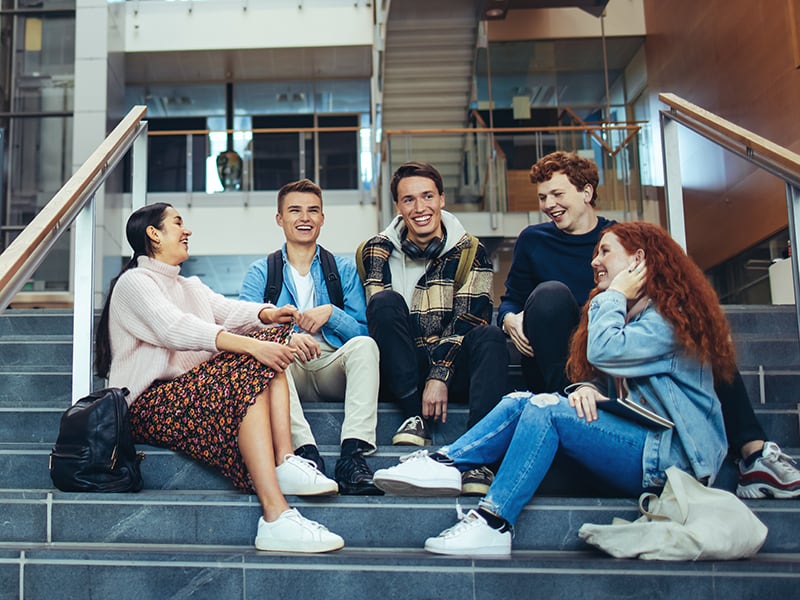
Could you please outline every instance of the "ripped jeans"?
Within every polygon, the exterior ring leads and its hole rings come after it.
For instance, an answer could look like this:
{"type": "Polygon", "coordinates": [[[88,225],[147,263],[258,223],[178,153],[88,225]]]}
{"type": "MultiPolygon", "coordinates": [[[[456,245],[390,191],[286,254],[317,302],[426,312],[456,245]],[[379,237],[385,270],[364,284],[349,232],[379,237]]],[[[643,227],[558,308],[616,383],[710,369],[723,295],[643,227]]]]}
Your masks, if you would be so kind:
{"type": "Polygon", "coordinates": [[[490,413],[453,443],[438,450],[454,461],[455,466],[461,471],[498,462],[502,457],[502,463],[487,494],[478,505],[502,517],[513,525],[526,504],[533,496],[549,468],[559,448],[600,477],[614,484],[616,488],[632,496],[638,496],[642,491],[642,459],[647,431],[644,427],[607,412],[599,411],[598,420],[588,423],[578,416],[565,397],[553,394],[533,394],[529,392],[515,392],[505,396],[490,413]]]}

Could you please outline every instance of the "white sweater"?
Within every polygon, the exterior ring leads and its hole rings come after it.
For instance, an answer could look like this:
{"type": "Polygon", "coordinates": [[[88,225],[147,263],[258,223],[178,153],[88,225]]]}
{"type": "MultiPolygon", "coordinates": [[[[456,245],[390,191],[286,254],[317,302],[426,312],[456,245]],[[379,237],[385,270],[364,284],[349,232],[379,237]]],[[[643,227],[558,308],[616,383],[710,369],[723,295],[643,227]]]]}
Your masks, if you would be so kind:
{"type": "Polygon", "coordinates": [[[214,356],[217,352],[216,337],[223,330],[235,333],[245,333],[264,325],[258,318],[259,312],[267,305],[228,299],[207,287],[196,277],[185,278],[179,275],[180,268],[146,257],[140,257],[136,268],[127,271],[120,276],[113,290],[109,310],[109,328],[112,357],[108,385],[130,389],[129,405],[155,381],[173,379],[214,356]]]}

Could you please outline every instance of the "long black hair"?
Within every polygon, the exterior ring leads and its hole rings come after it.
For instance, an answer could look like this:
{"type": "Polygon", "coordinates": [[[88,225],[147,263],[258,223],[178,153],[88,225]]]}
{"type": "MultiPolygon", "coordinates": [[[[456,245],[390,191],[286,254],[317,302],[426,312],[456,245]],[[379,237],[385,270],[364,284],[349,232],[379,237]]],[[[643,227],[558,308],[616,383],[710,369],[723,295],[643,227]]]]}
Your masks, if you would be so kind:
{"type": "Polygon", "coordinates": [[[119,277],[125,272],[136,267],[140,256],[154,257],[152,241],[147,234],[147,228],[151,226],[161,230],[166,210],[172,206],[166,203],[155,203],[143,207],[133,212],[128,219],[126,226],[126,238],[133,251],[133,256],[116,277],[111,280],[109,288],[95,337],[95,371],[99,377],[104,378],[108,376],[111,363],[111,353],[109,327],[109,309],[113,290],[119,277]]]}

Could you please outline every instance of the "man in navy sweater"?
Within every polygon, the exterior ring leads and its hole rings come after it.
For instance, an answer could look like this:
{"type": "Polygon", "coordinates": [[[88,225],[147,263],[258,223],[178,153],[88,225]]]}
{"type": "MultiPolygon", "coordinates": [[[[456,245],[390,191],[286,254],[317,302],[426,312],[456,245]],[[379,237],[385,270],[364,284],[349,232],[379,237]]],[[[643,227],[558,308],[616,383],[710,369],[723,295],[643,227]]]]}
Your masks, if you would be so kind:
{"type": "MultiPolygon", "coordinates": [[[[613,223],[595,213],[599,176],[596,164],[574,153],[554,152],[540,159],[531,167],[531,181],[536,185],[541,211],[552,221],[527,227],[517,240],[498,314],[498,323],[520,352],[523,375],[529,389],[538,392],[561,392],[569,383],[564,372],[570,337],[578,323],[581,309],[595,283],[590,265],[596,245],[604,228],[613,223]]],[[[740,454],[738,495],[747,498],[791,498],[800,496],[800,471],[790,457],[784,454],[775,442],[765,442],[766,436],[754,413],[739,372],[731,383],[717,382],[716,390],[721,402],[729,444],[740,454]]]]}

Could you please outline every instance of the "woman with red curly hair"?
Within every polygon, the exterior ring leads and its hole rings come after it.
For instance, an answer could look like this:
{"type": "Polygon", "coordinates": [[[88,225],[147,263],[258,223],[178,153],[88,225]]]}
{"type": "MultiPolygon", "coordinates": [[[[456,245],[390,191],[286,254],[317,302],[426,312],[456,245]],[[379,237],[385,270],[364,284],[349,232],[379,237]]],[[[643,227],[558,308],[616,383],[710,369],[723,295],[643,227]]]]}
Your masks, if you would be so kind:
{"type": "Polygon", "coordinates": [[[728,449],[720,406],[714,391],[714,376],[729,380],[735,371],[734,352],[727,324],[715,294],[700,270],[660,226],[645,223],[617,223],[605,230],[591,262],[596,284],[571,344],[568,368],[571,381],[583,381],[567,388],[568,396],[515,392],[506,396],[486,417],[457,440],[429,457],[421,451],[404,459],[401,465],[375,473],[375,484],[386,491],[414,495],[459,494],[462,471],[503,460],[485,498],[456,525],[425,541],[425,549],[434,553],[493,556],[510,554],[512,527],[545,476],[559,448],[622,493],[633,496],[665,484],[667,467],[676,466],[704,482],[713,482],[728,449]],[[623,395],[673,423],[671,427],[650,426],[597,408],[623,395]]]}

